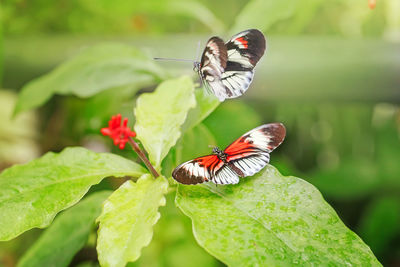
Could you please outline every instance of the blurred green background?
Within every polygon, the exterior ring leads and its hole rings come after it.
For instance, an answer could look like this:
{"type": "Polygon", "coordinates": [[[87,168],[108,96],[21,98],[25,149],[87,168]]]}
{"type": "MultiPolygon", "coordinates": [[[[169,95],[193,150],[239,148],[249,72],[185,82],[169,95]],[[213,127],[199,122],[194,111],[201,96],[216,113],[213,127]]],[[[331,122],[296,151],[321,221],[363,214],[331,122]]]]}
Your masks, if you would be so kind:
{"type": "MultiPolygon", "coordinates": [[[[368,0],[303,0],[235,0],[231,1],[195,0],[184,1],[172,0],[139,1],[113,0],[3,0],[0,5],[0,74],[2,88],[0,92],[0,170],[17,163],[22,163],[39,156],[49,150],[58,151],[66,146],[81,145],[98,150],[112,149],[109,142],[99,135],[99,129],[106,124],[111,114],[120,113],[131,118],[137,92],[127,87],[110,89],[86,100],[71,96],[56,96],[39,109],[22,113],[13,121],[10,116],[19,90],[29,81],[46,73],[84,48],[102,42],[116,41],[131,44],[141,48],[152,56],[196,59],[198,42],[203,46],[209,37],[216,34],[226,40],[233,34],[248,28],[259,28],[267,36],[268,50],[256,69],[255,78],[248,92],[241,99],[225,101],[191,136],[186,136],[182,144],[199,151],[199,156],[209,150],[206,144],[196,142],[196,134],[203,134],[205,140],[223,147],[248,130],[263,123],[278,121],[286,124],[288,135],[282,146],[273,153],[271,163],[284,174],[298,176],[315,185],[349,228],[356,232],[370,247],[384,266],[400,266],[400,0],[377,0],[375,9],[369,9],[368,0]]],[[[131,266],[223,266],[196,244],[192,233],[190,221],[173,204],[173,195],[169,194],[167,206],[161,209],[162,216],[158,224],[151,245],[143,250],[143,256],[131,266]]],[[[9,242],[0,242],[0,266],[13,266],[42,231],[32,230],[9,242]]],[[[95,237],[94,233],[86,247],[76,255],[71,266],[96,266],[95,237]]],[[[193,74],[191,64],[176,62],[157,62],[174,75],[193,74]]],[[[108,178],[96,188],[115,188],[120,182],[108,178]]],[[[148,86],[140,91],[153,90],[148,86]]]]}

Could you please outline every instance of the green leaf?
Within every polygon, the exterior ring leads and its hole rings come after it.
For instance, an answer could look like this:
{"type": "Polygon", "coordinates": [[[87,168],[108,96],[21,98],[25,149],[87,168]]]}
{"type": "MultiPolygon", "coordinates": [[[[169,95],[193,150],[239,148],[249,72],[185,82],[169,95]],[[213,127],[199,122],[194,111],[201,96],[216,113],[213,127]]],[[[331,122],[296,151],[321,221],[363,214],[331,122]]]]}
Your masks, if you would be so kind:
{"type": "Polygon", "coordinates": [[[4,54],[3,37],[3,18],[1,13],[3,13],[1,6],[0,8],[0,17],[2,21],[0,24],[0,88],[3,84],[3,74],[4,64],[3,66],[4,58],[4,54]]]}
{"type": "Polygon", "coordinates": [[[192,159],[201,156],[207,155],[212,153],[212,148],[209,146],[216,146],[216,142],[214,137],[207,127],[201,123],[194,128],[186,132],[176,146],[176,159],[177,161],[175,167],[181,163],[192,159]]]}
{"type": "Polygon", "coordinates": [[[153,93],[143,94],[138,98],[136,107],[134,112],[136,120],[135,130],[137,134],[137,138],[141,141],[144,147],[147,151],[151,162],[158,168],[170,149],[174,145],[181,135],[180,128],[185,121],[189,109],[195,107],[194,85],[192,81],[189,77],[185,76],[180,78],[166,81],[160,84],[153,93]]]}
{"type": "Polygon", "coordinates": [[[227,146],[246,132],[262,124],[262,121],[258,113],[254,111],[252,107],[243,103],[243,101],[237,100],[230,100],[221,105],[209,116],[202,123],[212,132],[221,148],[225,148],[227,146]]]}
{"type": "Polygon", "coordinates": [[[198,245],[193,236],[191,220],[178,209],[174,203],[175,194],[171,193],[166,195],[166,206],[160,208],[161,217],[155,226],[153,238],[149,246],[143,249],[140,257],[136,262],[127,264],[128,267],[140,266],[153,267],[162,266],[185,267],[200,267],[198,266],[216,267],[221,265],[217,260],[198,245]]]}
{"type": "Polygon", "coordinates": [[[125,182],[122,186],[113,193],[104,204],[102,213],[98,219],[100,223],[98,234],[98,238],[97,249],[101,266],[124,266],[128,262],[138,260],[142,248],[150,243],[153,233],[153,226],[158,220],[160,216],[158,210],[159,206],[165,205],[165,196],[168,186],[168,182],[162,175],[155,180],[151,175],[147,174],[140,177],[136,183],[129,181],[125,182]]]}
{"type": "Polygon", "coordinates": [[[392,196],[384,196],[373,200],[371,204],[367,208],[361,220],[360,230],[360,234],[369,245],[378,257],[389,251],[393,240],[395,243],[396,235],[400,234],[400,198],[392,196]]]}
{"type": "Polygon", "coordinates": [[[111,191],[103,191],[94,193],[60,215],[55,219],[53,223],[40,237],[34,244],[24,255],[18,263],[18,267],[37,266],[68,266],[74,256],[86,243],[95,221],[101,212],[101,205],[106,198],[111,194],[111,191]]]}
{"type": "Polygon", "coordinates": [[[128,45],[113,43],[108,44],[102,44],[86,49],[76,56],[68,61],[62,64],[48,74],[28,83],[22,90],[15,108],[14,114],[40,106],[46,102],[53,94],[69,95],[73,95],[84,98],[92,96],[104,90],[114,87],[128,85],[142,86],[152,84],[157,80],[161,79],[164,75],[160,68],[155,64],[153,59],[146,55],[137,48],[128,45]]]}
{"type": "Polygon", "coordinates": [[[190,110],[187,116],[187,118],[182,128],[183,132],[191,129],[200,123],[205,119],[219,106],[220,102],[215,96],[209,93],[203,88],[199,90],[195,90],[196,103],[196,107],[190,110]]]}
{"type": "Polygon", "coordinates": [[[206,26],[212,31],[217,33],[219,32],[223,32],[225,29],[224,25],[221,20],[218,19],[205,5],[198,1],[183,1],[177,0],[179,1],[166,1],[164,9],[163,8],[161,12],[164,16],[166,12],[167,13],[175,15],[182,15],[193,18],[198,20],[206,26]]]}
{"type": "Polygon", "coordinates": [[[210,253],[228,265],[235,266],[291,266],[295,265],[306,266],[343,266],[347,265],[364,266],[381,266],[366,244],[343,224],[335,212],[325,201],[318,190],[310,184],[296,177],[284,177],[272,166],[268,165],[265,170],[253,177],[242,179],[238,185],[218,186],[213,185],[193,186],[187,186],[179,185],[176,199],[176,203],[186,215],[192,219],[194,235],[199,243],[210,253]]]}
{"type": "Polygon", "coordinates": [[[251,28],[256,28],[262,31],[266,31],[275,23],[281,20],[286,19],[293,15],[297,5],[301,5],[297,1],[289,0],[271,1],[259,0],[253,0],[249,1],[236,18],[235,22],[230,31],[233,34],[235,34],[246,29],[251,28]]]}
{"type": "Polygon", "coordinates": [[[166,177],[171,177],[172,172],[179,164],[197,157],[210,154],[213,152],[210,146],[216,146],[216,142],[214,137],[211,133],[207,128],[201,123],[195,127],[185,132],[185,133],[180,139],[164,160],[162,165],[162,169],[163,173],[166,177]],[[195,147],[197,149],[192,149],[195,147]]]}
{"type": "Polygon", "coordinates": [[[36,139],[38,136],[38,122],[36,114],[33,112],[27,112],[14,119],[11,118],[12,113],[18,96],[14,92],[7,90],[0,90],[0,116],[1,120],[0,127],[0,161],[2,166],[8,166],[17,163],[23,163],[33,159],[39,156],[39,146],[36,139]]]}
{"type": "Polygon", "coordinates": [[[82,198],[92,185],[99,183],[105,177],[114,176],[118,177],[127,176],[138,177],[147,171],[139,165],[116,155],[105,153],[96,153],[86,149],[77,147],[78,148],[67,148],[58,154],[50,152],[40,158],[23,165],[16,165],[0,173],[0,240],[9,240],[30,229],[36,227],[43,228],[49,225],[57,213],[73,205],[82,198]]]}

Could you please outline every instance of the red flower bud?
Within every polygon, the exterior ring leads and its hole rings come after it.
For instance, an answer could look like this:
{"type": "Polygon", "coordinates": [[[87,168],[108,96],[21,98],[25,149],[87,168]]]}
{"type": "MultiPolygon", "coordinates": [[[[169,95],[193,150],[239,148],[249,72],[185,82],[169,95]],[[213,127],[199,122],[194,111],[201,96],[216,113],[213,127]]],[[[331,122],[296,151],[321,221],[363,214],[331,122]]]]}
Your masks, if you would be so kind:
{"type": "Polygon", "coordinates": [[[112,117],[108,124],[110,125],[106,128],[101,128],[101,133],[106,136],[109,136],[114,141],[114,145],[118,146],[120,149],[124,149],[125,145],[128,141],[130,137],[135,137],[136,133],[130,129],[127,125],[128,121],[127,117],[123,119],[122,126],[121,123],[122,116],[119,114],[117,115],[112,117]]]}

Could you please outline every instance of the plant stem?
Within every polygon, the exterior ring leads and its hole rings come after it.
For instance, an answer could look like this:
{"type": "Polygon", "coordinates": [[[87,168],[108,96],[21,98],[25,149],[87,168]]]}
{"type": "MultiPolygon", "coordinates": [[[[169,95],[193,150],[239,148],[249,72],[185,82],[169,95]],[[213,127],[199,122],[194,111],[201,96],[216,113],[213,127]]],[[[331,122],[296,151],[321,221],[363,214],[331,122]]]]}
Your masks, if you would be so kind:
{"type": "Polygon", "coordinates": [[[154,168],[143,152],[140,148],[138,144],[130,137],[129,138],[129,142],[131,145],[134,151],[135,151],[146,166],[154,177],[155,178],[159,177],[160,176],[154,168]]]}

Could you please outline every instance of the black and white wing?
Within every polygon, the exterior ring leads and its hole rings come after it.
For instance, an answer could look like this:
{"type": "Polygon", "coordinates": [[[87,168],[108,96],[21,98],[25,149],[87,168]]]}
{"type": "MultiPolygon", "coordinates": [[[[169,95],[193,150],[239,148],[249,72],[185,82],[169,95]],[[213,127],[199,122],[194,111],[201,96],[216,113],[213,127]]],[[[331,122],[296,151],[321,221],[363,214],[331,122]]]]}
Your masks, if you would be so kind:
{"type": "Polygon", "coordinates": [[[235,184],[239,182],[239,178],[237,174],[215,155],[208,155],[191,160],[183,163],[174,169],[172,176],[175,180],[183,184],[196,184],[211,181],[217,184],[235,184]]]}
{"type": "Polygon", "coordinates": [[[242,95],[248,88],[253,78],[254,73],[253,69],[264,54],[266,47],[266,41],[264,35],[259,30],[253,29],[249,29],[241,32],[233,36],[226,44],[228,59],[225,69],[221,77],[222,84],[223,84],[227,91],[226,98],[235,98],[242,95]]]}

